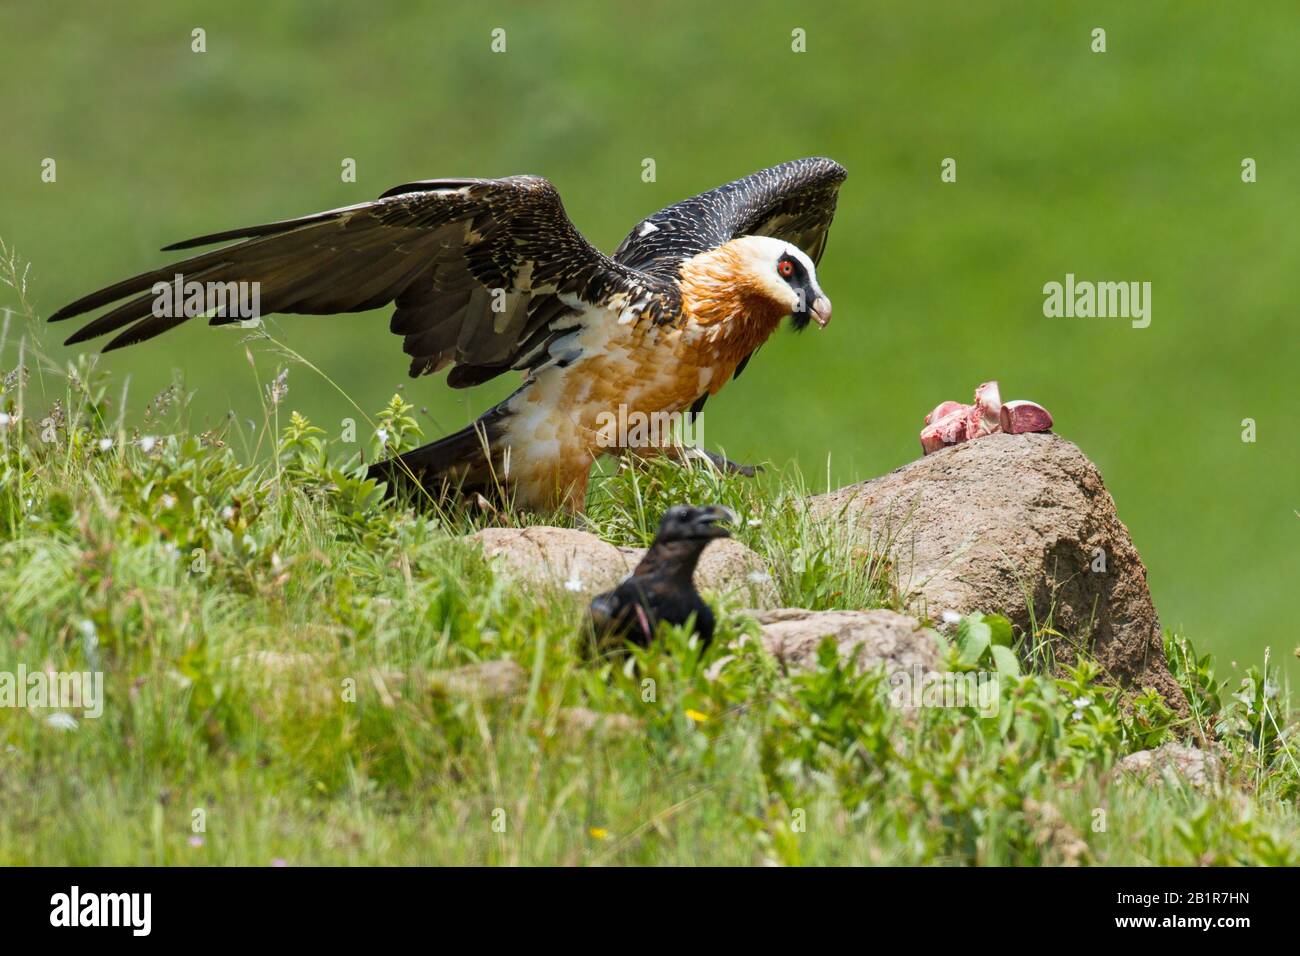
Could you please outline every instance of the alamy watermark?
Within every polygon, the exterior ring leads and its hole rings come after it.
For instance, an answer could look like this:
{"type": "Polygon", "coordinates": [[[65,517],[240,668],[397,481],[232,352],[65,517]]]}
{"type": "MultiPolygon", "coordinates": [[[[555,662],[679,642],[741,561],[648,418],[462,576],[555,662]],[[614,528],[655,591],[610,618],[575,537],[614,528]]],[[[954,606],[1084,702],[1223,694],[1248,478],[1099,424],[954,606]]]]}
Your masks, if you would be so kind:
{"type": "Polygon", "coordinates": [[[686,412],[647,412],[628,408],[627,404],[619,404],[616,410],[600,412],[596,418],[596,442],[599,447],[626,449],[703,447],[703,414],[686,412]]]}
{"type": "Polygon", "coordinates": [[[899,670],[889,676],[891,706],[901,709],[972,707],[983,717],[996,717],[1000,708],[1000,679],[996,672],[981,671],[959,672],[942,672],[923,669],[918,665],[909,670],[899,670]]]}
{"type": "Polygon", "coordinates": [[[139,937],[151,935],[152,894],[148,892],[97,893],[81,891],[79,885],[72,885],[68,893],[56,893],[50,897],[51,910],[49,921],[52,927],[118,927],[131,929],[133,935],[139,937]]]}
{"type": "Polygon", "coordinates": [[[36,670],[29,671],[20,663],[17,672],[0,671],[0,707],[35,709],[82,710],[84,717],[92,719],[102,716],[104,701],[104,672],[71,672],[36,670]]]}
{"type": "Polygon", "coordinates": [[[260,281],[201,282],[192,280],[187,282],[179,272],[171,282],[159,281],[150,288],[155,297],[151,313],[158,318],[192,318],[202,316],[218,316],[238,319],[243,326],[256,326],[260,320],[260,281]]]}
{"type": "Polygon", "coordinates": [[[1044,301],[1043,315],[1050,318],[1071,318],[1114,317],[1131,319],[1132,328],[1147,328],[1151,321],[1152,294],[1151,281],[1113,282],[1109,281],[1095,282],[1075,279],[1074,273],[1067,273],[1064,283],[1052,281],[1043,286],[1044,301]]]}

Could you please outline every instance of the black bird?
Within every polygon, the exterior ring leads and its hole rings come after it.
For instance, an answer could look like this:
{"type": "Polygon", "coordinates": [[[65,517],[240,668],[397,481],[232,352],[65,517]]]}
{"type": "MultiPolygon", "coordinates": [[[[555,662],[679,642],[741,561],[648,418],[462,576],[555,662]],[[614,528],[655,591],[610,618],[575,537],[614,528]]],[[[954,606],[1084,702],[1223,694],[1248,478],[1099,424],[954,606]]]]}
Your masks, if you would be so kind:
{"type": "Polygon", "coordinates": [[[722,506],[675,505],[664,514],[654,541],[632,574],[614,590],[597,596],[591,603],[589,614],[597,638],[623,637],[643,646],[650,645],[660,621],[681,626],[694,614],[696,631],[705,647],[713,638],[715,617],[694,586],[693,574],[703,550],[712,540],[731,536],[722,523],[734,523],[735,515],[722,506]]]}

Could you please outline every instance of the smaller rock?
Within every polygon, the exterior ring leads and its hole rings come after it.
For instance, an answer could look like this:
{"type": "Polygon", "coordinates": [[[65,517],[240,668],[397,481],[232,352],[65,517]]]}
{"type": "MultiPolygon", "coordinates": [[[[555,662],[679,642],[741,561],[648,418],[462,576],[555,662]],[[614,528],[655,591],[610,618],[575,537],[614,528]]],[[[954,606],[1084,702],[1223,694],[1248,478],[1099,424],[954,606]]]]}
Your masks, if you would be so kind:
{"type": "Polygon", "coordinates": [[[1087,860],[1090,852],[1087,844],[1053,804],[1026,798],[1023,802],[1023,811],[1034,841],[1048,858],[1047,864],[1071,867],[1078,866],[1087,860]]]}
{"type": "Polygon", "coordinates": [[[859,667],[865,669],[883,665],[889,676],[897,672],[936,671],[943,669],[942,645],[939,637],[912,618],[890,610],[848,610],[816,611],[794,608],[782,608],[768,611],[749,612],[761,626],[763,647],[795,671],[809,669],[817,665],[817,650],[825,637],[833,636],[844,658],[855,658],[859,667]]]}
{"type": "Polygon", "coordinates": [[[390,708],[405,697],[417,698],[421,693],[428,692],[440,697],[484,701],[507,699],[522,695],[528,687],[528,676],[520,665],[507,659],[477,663],[447,670],[417,670],[410,672],[392,668],[372,667],[363,672],[366,684],[374,690],[383,706],[390,708]]]}
{"type": "Polygon", "coordinates": [[[298,671],[320,670],[324,665],[316,655],[306,652],[287,652],[267,650],[259,650],[231,657],[231,665],[236,668],[253,668],[263,672],[278,675],[298,671]]]}
{"type": "Polygon", "coordinates": [[[512,660],[502,659],[465,666],[447,671],[434,671],[428,674],[429,687],[433,692],[444,696],[477,700],[494,700],[520,696],[526,691],[528,684],[528,675],[521,666],[512,660]]]}
{"type": "MultiPolygon", "coordinates": [[[[444,670],[419,670],[411,672],[389,667],[368,667],[360,671],[360,688],[373,688],[384,707],[391,707],[406,694],[426,689],[440,696],[481,700],[502,699],[521,695],[528,687],[528,675],[521,666],[512,660],[500,659],[444,670]]],[[[280,652],[263,650],[236,656],[230,662],[237,668],[254,671],[275,679],[276,692],[293,693],[297,699],[332,706],[338,702],[338,684],[321,657],[307,652],[280,652]]]]}
{"type": "Polygon", "coordinates": [[[470,536],[470,540],[479,542],[488,558],[511,576],[539,587],[557,587],[589,599],[598,594],[616,587],[627,575],[626,561],[617,548],[591,533],[577,530],[543,526],[521,528],[485,528],[470,536]]]}
{"type": "Polygon", "coordinates": [[[629,715],[613,713],[602,713],[583,707],[561,708],[557,715],[557,728],[565,732],[578,736],[594,735],[600,737],[621,736],[632,732],[639,728],[639,722],[629,715]]]}
{"type": "Polygon", "coordinates": [[[1223,769],[1221,761],[1214,753],[1178,743],[1167,743],[1157,748],[1135,752],[1119,762],[1116,767],[1117,772],[1130,774],[1146,785],[1180,779],[1196,789],[1205,789],[1219,785],[1223,780],[1223,769]]]}

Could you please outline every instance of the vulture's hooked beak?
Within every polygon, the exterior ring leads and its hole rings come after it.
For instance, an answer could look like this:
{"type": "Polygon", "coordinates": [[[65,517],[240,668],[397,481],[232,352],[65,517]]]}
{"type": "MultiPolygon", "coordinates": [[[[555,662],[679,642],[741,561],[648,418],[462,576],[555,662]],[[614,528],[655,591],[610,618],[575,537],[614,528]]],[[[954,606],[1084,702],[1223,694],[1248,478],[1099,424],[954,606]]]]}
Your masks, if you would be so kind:
{"type": "Polygon", "coordinates": [[[814,300],[811,307],[811,312],[814,319],[820,328],[825,328],[831,319],[832,311],[832,305],[830,300],[825,295],[821,295],[814,300]]]}

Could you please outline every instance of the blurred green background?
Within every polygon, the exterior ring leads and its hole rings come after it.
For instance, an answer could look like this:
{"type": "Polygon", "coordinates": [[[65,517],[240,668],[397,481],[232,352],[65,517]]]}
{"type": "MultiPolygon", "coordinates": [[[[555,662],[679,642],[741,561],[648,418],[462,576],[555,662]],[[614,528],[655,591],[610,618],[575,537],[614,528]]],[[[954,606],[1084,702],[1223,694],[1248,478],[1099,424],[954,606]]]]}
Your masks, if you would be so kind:
{"type": "MultiPolygon", "coordinates": [[[[977,382],[998,378],[1004,398],[1029,397],[1051,408],[1060,431],[1096,460],[1146,562],[1161,618],[1225,659],[1259,663],[1267,646],[1297,674],[1294,596],[1300,523],[1296,303],[1300,269],[1300,13],[1293,3],[863,3],[353,4],[235,2],[112,6],[24,2],[0,7],[5,146],[0,152],[0,235],[33,262],[31,296],[41,315],[104,283],[165,263],[160,245],[205,232],[292,216],[372,198],[390,185],[421,177],[539,173],[556,183],[578,228],[607,251],[647,212],[761,167],[804,155],[828,154],[850,170],[819,278],[835,302],[835,320],[824,333],[782,334],[708,407],[706,434],[737,460],[797,461],[810,477],[839,483],[877,475],[917,457],[921,416],[942,399],[968,400],[977,382]],[[1121,319],[1045,319],[1042,286],[1070,272],[1082,279],[1151,281],[1153,323],[1140,331],[1121,319]],[[57,159],[57,184],[40,182],[42,158],[57,159]],[[958,182],[940,183],[943,158],[957,158],[958,182]],[[358,182],[340,182],[342,158],[357,159],[358,182]],[[1242,158],[1258,161],[1258,183],[1242,184],[1242,158]],[[1107,30],[1107,53],[1091,53],[1093,27],[1107,30]],[[1243,444],[1241,420],[1256,419],[1259,441],[1243,444]],[[207,53],[190,52],[193,28],[206,29],[207,53]],[[490,32],[506,29],[507,52],[491,53],[490,32]],[[657,183],[641,182],[643,158],[656,159],[657,183]],[[807,53],[791,52],[792,29],[806,30],[807,53]]],[[[458,428],[515,384],[511,380],[463,394],[427,378],[412,383],[385,312],[341,317],[278,317],[272,327],[372,411],[406,381],[411,401],[428,407],[427,433],[458,428]]],[[[137,413],[183,367],[200,427],[260,406],[237,333],[196,324],[104,360],[137,413]]],[[[291,372],[288,403],[326,426],[351,413],[343,398],[301,367],[291,372]]],[[[68,358],[62,325],[44,334],[51,355],[68,358]]]]}

